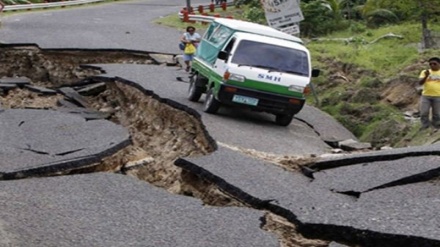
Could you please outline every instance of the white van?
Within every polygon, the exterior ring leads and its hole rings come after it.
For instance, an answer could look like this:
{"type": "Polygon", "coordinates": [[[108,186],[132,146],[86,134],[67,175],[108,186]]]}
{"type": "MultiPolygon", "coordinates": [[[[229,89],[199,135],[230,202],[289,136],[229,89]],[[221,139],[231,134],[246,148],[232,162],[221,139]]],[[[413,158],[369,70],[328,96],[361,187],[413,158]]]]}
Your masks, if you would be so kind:
{"type": "Polygon", "coordinates": [[[309,51],[303,44],[301,39],[266,26],[248,22],[229,19],[217,18],[210,24],[199,45],[193,62],[188,93],[188,99],[192,101],[198,101],[203,93],[207,93],[204,105],[204,111],[210,113],[216,113],[222,104],[249,108],[253,110],[266,112],[274,114],[276,123],[283,126],[289,125],[294,115],[302,109],[305,102],[305,96],[309,91],[310,77],[319,75],[319,70],[312,70],[309,51]]]}

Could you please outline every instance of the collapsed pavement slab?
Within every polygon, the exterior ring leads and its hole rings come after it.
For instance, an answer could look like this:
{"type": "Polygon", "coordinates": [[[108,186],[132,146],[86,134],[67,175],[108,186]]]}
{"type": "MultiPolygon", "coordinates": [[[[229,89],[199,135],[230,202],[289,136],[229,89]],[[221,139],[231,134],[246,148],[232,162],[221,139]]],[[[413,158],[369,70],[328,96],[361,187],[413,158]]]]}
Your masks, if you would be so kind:
{"type": "Polygon", "coordinates": [[[335,204],[330,206],[324,210],[319,209],[315,210],[313,214],[305,215],[301,219],[310,223],[319,225],[324,222],[340,229],[342,233],[349,234],[345,229],[358,229],[355,231],[350,231],[350,234],[357,235],[363,235],[366,231],[370,235],[369,240],[363,246],[404,246],[417,247],[422,246],[426,247],[436,246],[440,246],[439,226],[440,218],[438,215],[440,196],[439,184],[434,185],[430,183],[419,183],[377,190],[361,194],[359,199],[356,203],[346,204],[335,204]]]}
{"type": "Polygon", "coordinates": [[[440,155],[440,143],[435,143],[429,145],[409,147],[392,149],[387,149],[383,150],[343,155],[339,155],[327,156],[317,161],[313,164],[309,166],[309,168],[318,171],[335,168],[336,167],[350,166],[356,164],[371,162],[388,161],[400,159],[408,157],[415,157],[435,155],[440,155]]]}
{"type": "Polygon", "coordinates": [[[302,224],[297,218],[298,215],[311,213],[314,208],[325,207],[334,203],[343,203],[352,201],[352,199],[348,196],[332,192],[326,189],[311,186],[310,179],[298,173],[290,172],[276,165],[253,158],[220,146],[218,150],[212,154],[201,157],[193,158],[182,158],[177,160],[175,164],[185,170],[193,173],[202,178],[215,184],[224,192],[242,202],[256,208],[267,209],[286,218],[298,226],[302,224]]]}
{"type": "Polygon", "coordinates": [[[389,161],[369,162],[336,168],[324,170],[320,172],[313,172],[314,179],[312,183],[320,187],[325,187],[332,191],[352,193],[360,193],[381,188],[401,185],[425,181],[437,177],[440,171],[440,156],[425,156],[421,157],[410,157],[389,161]]]}
{"type": "Polygon", "coordinates": [[[277,238],[272,234],[261,229],[263,212],[254,209],[235,207],[210,207],[202,206],[199,200],[189,197],[172,194],[129,176],[109,173],[94,173],[89,174],[1,181],[2,193],[0,193],[1,220],[0,243],[5,243],[9,246],[32,246],[36,247],[57,246],[149,246],[172,247],[186,246],[199,247],[262,246],[260,247],[279,246],[277,238]]]}
{"type": "Polygon", "coordinates": [[[259,160],[255,158],[242,154],[220,146],[216,152],[202,157],[190,158],[183,158],[176,161],[175,164],[183,169],[198,173],[220,186],[223,190],[247,203],[257,207],[264,207],[269,202],[286,207],[292,206],[293,212],[299,214],[308,208],[321,207],[330,203],[352,201],[349,196],[334,193],[325,188],[323,189],[311,186],[311,180],[299,173],[287,171],[277,165],[259,160]],[[246,202],[247,197],[253,198],[246,202]]]}
{"type": "MultiPolygon", "coordinates": [[[[436,235],[440,218],[434,213],[439,211],[439,206],[433,204],[440,197],[426,198],[419,203],[413,202],[407,205],[403,202],[376,200],[371,195],[369,203],[360,202],[354,197],[334,192],[322,185],[318,186],[302,175],[286,171],[279,167],[238,154],[220,147],[218,151],[210,155],[198,158],[188,158],[176,160],[176,165],[214,183],[226,193],[257,208],[264,208],[285,217],[297,225],[299,232],[306,236],[365,246],[431,246],[440,245],[440,236],[436,235]],[[424,220],[432,220],[429,224],[424,225],[424,220]],[[400,206],[404,215],[400,215],[399,210],[400,206]],[[405,228],[405,224],[412,225],[405,228]],[[376,223],[379,218],[380,224],[376,223]],[[381,212],[382,208],[386,211],[381,212]]],[[[389,198],[393,197],[391,190],[389,198]]],[[[385,194],[387,190],[383,190],[385,194]]]]}
{"type": "Polygon", "coordinates": [[[357,140],[353,133],[352,133],[340,123],[335,120],[332,116],[322,111],[315,107],[306,104],[304,107],[295,117],[309,124],[320,136],[323,141],[330,142],[337,142],[342,141],[348,139],[357,140]]]}
{"type": "Polygon", "coordinates": [[[0,174],[4,179],[40,175],[46,172],[55,172],[87,166],[102,159],[131,144],[131,140],[128,130],[123,127],[106,120],[87,121],[83,118],[75,114],[69,114],[51,110],[19,109],[5,110],[0,113],[0,157],[1,161],[0,168],[0,174]]]}

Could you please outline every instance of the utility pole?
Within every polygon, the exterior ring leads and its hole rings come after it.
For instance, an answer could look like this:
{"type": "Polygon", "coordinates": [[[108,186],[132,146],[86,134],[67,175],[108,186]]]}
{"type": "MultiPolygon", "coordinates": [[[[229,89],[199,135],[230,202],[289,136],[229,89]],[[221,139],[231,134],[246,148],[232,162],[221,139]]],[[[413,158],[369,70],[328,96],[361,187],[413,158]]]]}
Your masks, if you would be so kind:
{"type": "Polygon", "coordinates": [[[186,0],[186,3],[188,14],[191,12],[191,5],[190,0],[186,0]]]}
{"type": "MultiPolygon", "coordinates": [[[[3,10],[5,5],[4,4],[1,0],[0,2],[0,14],[3,10]]],[[[188,0],[188,1],[189,1],[190,0],[188,0]]]]}
{"type": "Polygon", "coordinates": [[[428,10],[429,6],[426,5],[426,2],[419,0],[418,3],[419,7],[421,11],[421,15],[422,33],[422,45],[423,49],[428,49],[433,47],[433,42],[431,34],[431,30],[428,29],[428,21],[429,15],[428,10]]]}

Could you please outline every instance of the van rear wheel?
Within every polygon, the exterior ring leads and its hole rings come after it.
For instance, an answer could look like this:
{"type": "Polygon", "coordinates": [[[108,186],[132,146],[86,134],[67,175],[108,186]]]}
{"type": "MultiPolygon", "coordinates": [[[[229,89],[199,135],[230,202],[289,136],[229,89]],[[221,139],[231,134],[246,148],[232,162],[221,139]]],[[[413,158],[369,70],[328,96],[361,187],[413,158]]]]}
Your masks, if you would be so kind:
{"type": "Polygon", "coordinates": [[[196,76],[192,76],[190,80],[190,83],[188,91],[188,98],[189,100],[194,102],[198,102],[201,97],[201,96],[203,93],[203,88],[197,85],[198,80],[200,80],[198,75],[194,75],[196,76]]]}
{"type": "Polygon", "coordinates": [[[206,94],[206,96],[204,104],[204,110],[205,112],[215,114],[218,110],[220,107],[220,103],[214,96],[213,88],[210,88],[206,94]]]}
{"type": "Polygon", "coordinates": [[[280,125],[281,126],[288,126],[291,122],[293,118],[294,114],[277,114],[275,120],[276,124],[280,125]]]}

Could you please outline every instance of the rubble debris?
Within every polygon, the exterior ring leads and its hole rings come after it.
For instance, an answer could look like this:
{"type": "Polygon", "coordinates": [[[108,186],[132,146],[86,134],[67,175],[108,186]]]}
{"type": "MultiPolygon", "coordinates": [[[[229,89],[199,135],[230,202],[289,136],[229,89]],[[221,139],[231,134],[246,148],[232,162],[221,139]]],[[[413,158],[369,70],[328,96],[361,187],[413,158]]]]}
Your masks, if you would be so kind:
{"type": "Polygon", "coordinates": [[[23,87],[25,85],[31,84],[31,80],[27,77],[4,77],[0,79],[0,84],[14,84],[20,87],[23,87]]]}
{"type": "Polygon", "coordinates": [[[43,87],[32,85],[28,84],[30,85],[25,85],[25,88],[33,92],[34,92],[45,95],[53,95],[57,94],[57,91],[55,90],[44,87],[43,87]]]}
{"type": "Polygon", "coordinates": [[[87,108],[89,104],[87,101],[87,99],[81,95],[75,90],[73,88],[67,87],[61,87],[63,88],[59,88],[58,91],[65,96],[74,103],[81,107],[87,108]]]}
{"type": "Polygon", "coordinates": [[[349,140],[346,140],[339,142],[339,145],[341,149],[348,151],[362,150],[371,149],[372,147],[371,143],[359,142],[351,139],[347,139],[349,140]]]}

